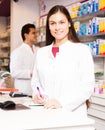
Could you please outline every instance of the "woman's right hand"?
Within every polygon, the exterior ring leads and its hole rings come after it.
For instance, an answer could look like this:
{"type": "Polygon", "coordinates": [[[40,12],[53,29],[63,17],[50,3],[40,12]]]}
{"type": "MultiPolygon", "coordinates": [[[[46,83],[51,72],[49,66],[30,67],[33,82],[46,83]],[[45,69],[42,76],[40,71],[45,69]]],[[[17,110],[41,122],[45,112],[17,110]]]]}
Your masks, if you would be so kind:
{"type": "Polygon", "coordinates": [[[34,102],[38,104],[44,104],[48,98],[46,95],[43,95],[41,98],[39,94],[36,94],[34,97],[34,102]]]}

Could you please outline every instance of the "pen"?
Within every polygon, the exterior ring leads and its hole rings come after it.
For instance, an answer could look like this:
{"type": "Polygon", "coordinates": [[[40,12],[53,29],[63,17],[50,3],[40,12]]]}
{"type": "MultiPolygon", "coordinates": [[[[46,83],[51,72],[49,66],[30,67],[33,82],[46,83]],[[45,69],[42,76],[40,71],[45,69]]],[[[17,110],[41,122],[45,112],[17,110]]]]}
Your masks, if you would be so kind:
{"type": "Polygon", "coordinates": [[[43,97],[40,91],[39,87],[37,87],[38,92],[41,98],[43,98],[43,97]]]}

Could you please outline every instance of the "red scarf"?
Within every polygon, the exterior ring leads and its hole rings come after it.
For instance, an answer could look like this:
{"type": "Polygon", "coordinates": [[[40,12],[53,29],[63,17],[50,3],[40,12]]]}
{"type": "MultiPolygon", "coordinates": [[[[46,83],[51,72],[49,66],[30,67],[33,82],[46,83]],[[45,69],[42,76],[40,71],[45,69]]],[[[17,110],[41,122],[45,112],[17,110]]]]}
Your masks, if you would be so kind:
{"type": "Polygon", "coordinates": [[[56,57],[56,53],[59,52],[59,47],[52,47],[52,52],[54,57],[56,57]]]}

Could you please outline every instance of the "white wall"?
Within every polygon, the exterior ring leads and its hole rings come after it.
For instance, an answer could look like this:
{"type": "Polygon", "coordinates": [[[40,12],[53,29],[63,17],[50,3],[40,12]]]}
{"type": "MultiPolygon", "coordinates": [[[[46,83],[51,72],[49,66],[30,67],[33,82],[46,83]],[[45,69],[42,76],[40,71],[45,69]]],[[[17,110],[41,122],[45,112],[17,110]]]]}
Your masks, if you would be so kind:
{"type": "Polygon", "coordinates": [[[39,16],[39,4],[38,0],[20,0],[17,2],[13,2],[15,1],[11,0],[11,51],[18,47],[20,44],[21,46],[22,41],[21,34],[21,29],[24,24],[28,23],[32,23],[37,20],[37,19],[39,16]]]}
{"type": "Polygon", "coordinates": [[[60,4],[61,5],[62,5],[66,6],[71,4],[72,3],[80,1],[81,0],[40,0],[40,15],[44,15],[45,14],[50,10],[52,6],[60,4]],[[43,9],[44,5],[46,6],[45,10],[43,9]]]}

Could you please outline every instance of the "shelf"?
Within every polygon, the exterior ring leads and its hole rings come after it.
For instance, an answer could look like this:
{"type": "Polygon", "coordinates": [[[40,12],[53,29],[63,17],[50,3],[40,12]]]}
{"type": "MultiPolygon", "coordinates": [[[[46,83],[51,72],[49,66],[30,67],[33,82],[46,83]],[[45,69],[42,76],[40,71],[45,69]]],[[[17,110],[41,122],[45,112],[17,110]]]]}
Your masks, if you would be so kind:
{"type": "Polygon", "coordinates": [[[3,53],[2,51],[0,54],[0,58],[9,58],[9,53],[5,52],[3,53]]]}
{"type": "MultiPolygon", "coordinates": [[[[99,74],[101,75],[97,75],[97,73],[95,74],[95,78],[101,79],[101,80],[105,79],[105,55],[93,55],[94,61],[95,67],[94,65],[94,70],[98,70],[99,69],[103,72],[101,73],[99,74]]],[[[89,14],[79,17],[72,19],[74,23],[75,22],[79,22],[80,24],[85,23],[86,23],[87,26],[90,19],[91,20],[95,17],[104,17],[105,19],[105,10],[101,10],[103,11],[99,11],[89,14]]],[[[86,43],[93,43],[94,46],[95,42],[93,42],[98,40],[96,39],[105,39],[105,32],[100,32],[96,34],[90,34],[78,36],[80,41],[81,42],[85,44],[86,43]]],[[[95,54],[95,48],[94,51],[92,47],[92,49],[92,53],[95,54]]]]}
{"type": "Polygon", "coordinates": [[[9,65],[7,64],[2,64],[1,67],[7,67],[9,65]]]}
{"type": "Polygon", "coordinates": [[[5,32],[5,33],[0,34],[0,40],[2,40],[6,38],[9,38],[10,36],[9,32],[5,32]]]}
{"type": "Polygon", "coordinates": [[[100,58],[98,57],[102,58],[100,57],[105,58],[105,55],[93,55],[94,58],[100,58]]]}
{"type": "Polygon", "coordinates": [[[93,93],[92,96],[99,97],[100,98],[104,98],[105,100],[105,94],[99,94],[93,93]]]}
{"type": "Polygon", "coordinates": [[[81,16],[79,16],[76,18],[71,19],[74,21],[72,22],[78,21],[82,21],[80,22],[85,21],[94,17],[99,17],[100,16],[104,17],[105,15],[105,10],[102,10],[100,11],[88,14],[81,16]]]}
{"type": "Polygon", "coordinates": [[[2,31],[1,29],[0,36],[0,70],[3,71],[10,71],[9,63],[10,61],[10,30],[11,32],[10,25],[10,17],[6,18],[3,18],[3,22],[5,19],[5,23],[7,24],[1,23],[0,28],[2,25],[3,29],[2,31]]]}
{"type": "Polygon", "coordinates": [[[10,43],[8,42],[3,42],[5,43],[0,43],[0,48],[2,49],[6,48],[10,48],[10,43]]]}
{"type": "Polygon", "coordinates": [[[38,31],[41,29],[45,29],[46,26],[41,26],[35,29],[38,31]]]}
{"type": "Polygon", "coordinates": [[[77,37],[82,38],[91,37],[104,36],[105,38],[105,32],[101,32],[103,33],[91,34],[79,36],[77,37]]]}
{"type": "Polygon", "coordinates": [[[40,46],[41,47],[45,46],[45,41],[41,41],[36,43],[35,42],[35,46],[40,46]]]}
{"type": "Polygon", "coordinates": [[[81,42],[88,42],[93,41],[93,39],[99,38],[99,39],[103,38],[101,39],[105,39],[105,32],[101,32],[103,33],[91,34],[86,35],[78,36],[81,42]]]}
{"type": "MultiPolygon", "coordinates": [[[[89,20],[92,20],[92,18],[97,17],[105,17],[105,10],[99,10],[99,11],[92,13],[81,16],[73,19],[72,18],[73,22],[78,22],[76,21],[80,22],[80,25],[82,25],[82,23],[86,23],[87,27],[89,23],[88,24],[89,20]]],[[[93,40],[97,38],[101,39],[105,39],[105,32],[100,32],[96,34],[79,35],[78,36],[80,40],[80,41],[86,43],[84,42],[88,42],[95,41],[93,40]]]]}

